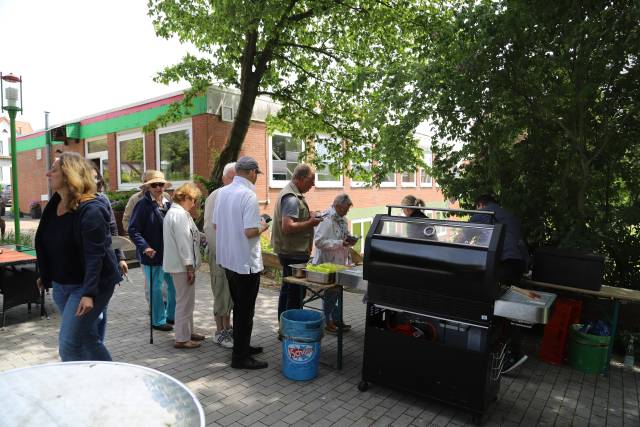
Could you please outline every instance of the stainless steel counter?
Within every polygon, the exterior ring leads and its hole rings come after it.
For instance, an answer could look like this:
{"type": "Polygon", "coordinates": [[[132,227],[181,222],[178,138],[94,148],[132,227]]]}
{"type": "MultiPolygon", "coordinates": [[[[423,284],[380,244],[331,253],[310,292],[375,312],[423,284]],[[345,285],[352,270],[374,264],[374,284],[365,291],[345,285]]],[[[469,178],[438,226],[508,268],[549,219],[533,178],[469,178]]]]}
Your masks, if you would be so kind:
{"type": "Polygon", "coordinates": [[[517,322],[529,324],[546,324],[549,318],[551,307],[556,298],[556,294],[543,292],[536,292],[540,298],[530,298],[509,288],[500,298],[495,301],[494,308],[494,315],[510,319],[517,322]]]}
{"type": "Polygon", "coordinates": [[[363,266],[355,266],[345,270],[341,270],[336,273],[336,283],[346,288],[357,289],[364,291],[367,291],[368,281],[363,279],[363,266]]]}

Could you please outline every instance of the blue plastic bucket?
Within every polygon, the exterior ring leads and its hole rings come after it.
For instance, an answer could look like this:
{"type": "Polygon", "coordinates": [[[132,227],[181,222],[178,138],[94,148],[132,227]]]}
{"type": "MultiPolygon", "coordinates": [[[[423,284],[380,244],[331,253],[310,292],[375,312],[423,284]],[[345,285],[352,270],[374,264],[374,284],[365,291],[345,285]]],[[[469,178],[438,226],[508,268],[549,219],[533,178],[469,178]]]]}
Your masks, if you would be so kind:
{"type": "Polygon", "coordinates": [[[282,344],[282,371],[284,376],[292,380],[303,381],[317,377],[320,351],[320,341],[322,337],[322,328],[324,321],[323,313],[310,310],[295,309],[286,311],[281,315],[280,332],[283,337],[282,344]]]}

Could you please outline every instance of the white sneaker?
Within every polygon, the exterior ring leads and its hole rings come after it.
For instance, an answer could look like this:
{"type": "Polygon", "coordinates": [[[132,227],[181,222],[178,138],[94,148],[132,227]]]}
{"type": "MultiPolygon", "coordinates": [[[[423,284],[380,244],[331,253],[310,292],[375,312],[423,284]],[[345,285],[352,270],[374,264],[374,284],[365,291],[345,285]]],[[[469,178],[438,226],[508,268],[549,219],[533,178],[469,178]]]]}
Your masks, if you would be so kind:
{"type": "Polygon", "coordinates": [[[224,331],[219,331],[215,332],[214,339],[215,343],[223,347],[228,348],[232,348],[233,346],[233,342],[232,338],[228,336],[228,334],[226,330],[222,330],[224,331]]]}
{"type": "Polygon", "coordinates": [[[233,333],[232,329],[228,329],[230,330],[226,330],[222,333],[225,335],[223,343],[221,345],[226,348],[233,348],[233,333]]]}

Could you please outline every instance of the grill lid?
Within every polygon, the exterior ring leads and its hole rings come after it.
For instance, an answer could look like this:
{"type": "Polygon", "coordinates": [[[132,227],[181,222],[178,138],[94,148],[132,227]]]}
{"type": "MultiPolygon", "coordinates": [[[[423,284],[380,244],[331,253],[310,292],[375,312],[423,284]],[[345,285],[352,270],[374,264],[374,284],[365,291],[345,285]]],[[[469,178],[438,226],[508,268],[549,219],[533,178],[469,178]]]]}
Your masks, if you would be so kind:
{"type": "MultiPolygon", "coordinates": [[[[376,215],[365,242],[364,278],[368,280],[371,286],[375,282],[407,289],[441,293],[445,295],[491,301],[495,299],[498,290],[497,275],[497,265],[500,260],[504,230],[502,224],[478,224],[454,220],[376,215]]],[[[451,212],[472,213],[476,211],[456,211],[451,212]]]]}

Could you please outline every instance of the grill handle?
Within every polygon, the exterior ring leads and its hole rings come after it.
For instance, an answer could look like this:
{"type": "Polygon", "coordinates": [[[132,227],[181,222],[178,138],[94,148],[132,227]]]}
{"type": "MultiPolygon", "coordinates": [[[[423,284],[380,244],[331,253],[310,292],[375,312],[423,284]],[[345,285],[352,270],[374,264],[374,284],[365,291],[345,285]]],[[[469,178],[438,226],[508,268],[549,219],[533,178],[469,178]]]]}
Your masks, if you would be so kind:
{"type": "Polygon", "coordinates": [[[385,205],[388,209],[388,215],[391,216],[391,210],[394,208],[406,208],[422,210],[426,210],[443,212],[456,213],[468,214],[472,215],[475,214],[479,214],[488,215],[495,218],[495,212],[491,211],[470,210],[454,209],[443,208],[439,208],[424,206],[395,205],[385,205]]]}

